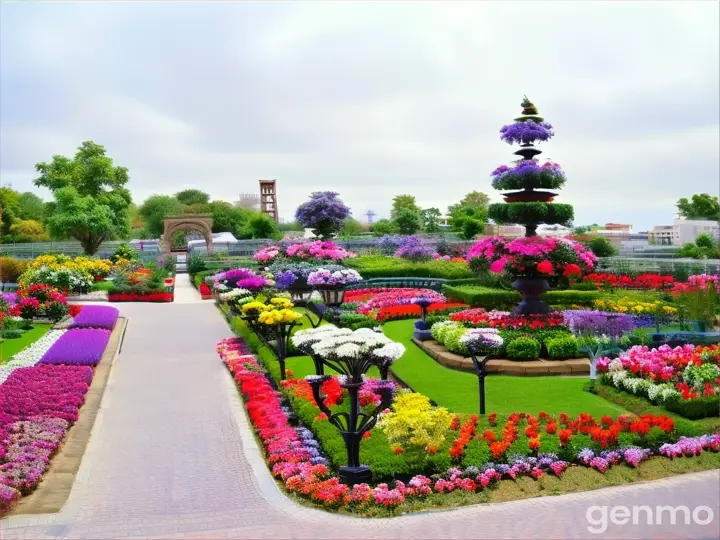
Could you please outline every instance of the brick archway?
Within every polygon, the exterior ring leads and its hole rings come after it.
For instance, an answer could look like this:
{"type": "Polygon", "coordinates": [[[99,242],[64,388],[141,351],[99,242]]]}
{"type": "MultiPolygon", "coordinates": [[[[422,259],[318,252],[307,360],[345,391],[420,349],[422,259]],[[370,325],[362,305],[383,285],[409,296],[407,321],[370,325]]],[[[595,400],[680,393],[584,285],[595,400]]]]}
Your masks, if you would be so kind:
{"type": "Polygon", "coordinates": [[[205,215],[189,214],[180,216],[169,216],[164,219],[164,231],[161,245],[163,253],[168,254],[171,252],[173,233],[180,231],[195,231],[201,233],[205,239],[208,253],[211,253],[213,248],[212,239],[212,225],[213,221],[211,215],[205,215]]]}

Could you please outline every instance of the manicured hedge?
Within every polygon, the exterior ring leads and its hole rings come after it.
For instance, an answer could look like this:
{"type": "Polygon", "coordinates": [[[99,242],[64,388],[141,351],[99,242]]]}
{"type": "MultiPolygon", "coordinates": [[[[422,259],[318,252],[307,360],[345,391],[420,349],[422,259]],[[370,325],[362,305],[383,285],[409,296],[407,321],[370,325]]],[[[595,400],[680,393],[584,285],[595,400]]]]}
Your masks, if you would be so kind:
{"type": "Polygon", "coordinates": [[[345,265],[356,270],[366,279],[386,277],[419,277],[447,279],[452,280],[474,278],[474,274],[464,262],[458,262],[435,260],[414,263],[408,260],[397,257],[387,257],[379,255],[365,255],[343,261],[345,265]]]}
{"type": "MultiPolygon", "coordinates": [[[[443,292],[446,296],[463,302],[475,307],[482,307],[486,309],[509,309],[515,306],[520,301],[521,296],[517,291],[510,289],[496,289],[473,285],[443,285],[443,292]]],[[[565,306],[574,305],[591,307],[594,301],[600,299],[604,294],[598,291],[558,290],[545,293],[541,298],[550,305],[561,305],[565,306]]]]}

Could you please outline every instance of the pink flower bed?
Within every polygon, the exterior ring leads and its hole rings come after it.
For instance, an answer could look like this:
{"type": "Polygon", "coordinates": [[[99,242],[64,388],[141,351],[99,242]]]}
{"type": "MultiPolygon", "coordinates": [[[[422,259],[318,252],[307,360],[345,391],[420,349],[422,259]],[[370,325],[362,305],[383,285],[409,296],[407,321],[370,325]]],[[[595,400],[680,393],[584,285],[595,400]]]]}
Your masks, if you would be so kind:
{"type": "Polygon", "coordinates": [[[342,247],[331,241],[316,241],[312,242],[297,243],[291,244],[286,247],[282,247],[275,245],[263,248],[256,253],[253,258],[264,263],[270,262],[277,258],[282,256],[298,260],[309,260],[313,259],[317,260],[340,261],[346,258],[355,257],[354,253],[346,250],[342,247]]]}
{"type": "Polygon", "coordinates": [[[414,304],[420,299],[426,299],[433,303],[444,303],[446,300],[445,296],[435,291],[428,289],[406,288],[397,288],[395,289],[386,289],[371,298],[359,306],[357,311],[362,314],[367,315],[374,311],[386,308],[414,304]]]}

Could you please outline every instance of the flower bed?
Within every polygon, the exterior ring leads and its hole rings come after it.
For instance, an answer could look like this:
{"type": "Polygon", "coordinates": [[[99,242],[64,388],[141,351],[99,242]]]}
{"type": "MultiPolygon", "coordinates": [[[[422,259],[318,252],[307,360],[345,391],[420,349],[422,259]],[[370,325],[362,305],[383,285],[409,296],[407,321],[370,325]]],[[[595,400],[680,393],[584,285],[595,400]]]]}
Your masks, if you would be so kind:
{"type": "Polygon", "coordinates": [[[353,258],[355,254],[346,250],[334,242],[330,241],[315,241],[313,242],[294,243],[282,245],[274,245],[263,248],[252,257],[256,260],[265,263],[271,262],[279,258],[286,258],[299,261],[341,261],[347,258],[353,258]]]}
{"type": "Polygon", "coordinates": [[[19,368],[33,366],[37,364],[51,347],[56,343],[67,330],[50,330],[49,332],[33,343],[13,356],[9,361],[0,367],[0,384],[4,383],[6,379],[10,376],[12,372],[19,368]]]}
{"type": "Polygon", "coordinates": [[[441,304],[446,302],[445,296],[430,289],[400,288],[390,289],[383,290],[359,306],[357,310],[360,314],[367,315],[385,308],[412,305],[420,298],[429,300],[435,303],[441,304]]]}
{"type": "Polygon", "coordinates": [[[110,335],[110,331],[105,329],[82,328],[67,331],[52,345],[39,362],[39,364],[54,364],[96,366],[99,362],[107,345],[110,335]]]}
{"type": "Polygon", "coordinates": [[[99,306],[89,305],[84,307],[78,314],[74,316],[70,328],[74,329],[79,328],[94,328],[112,330],[115,325],[119,315],[119,309],[109,306],[99,306]]]}
{"type": "MultiPolygon", "coordinates": [[[[546,474],[561,476],[569,466],[589,467],[601,473],[620,463],[635,468],[652,455],[675,457],[720,451],[720,435],[685,436],[670,418],[662,416],[603,418],[598,420],[584,414],[572,419],[563,414],[556,416],[541,413],[536,416],[518,412],[500,420],[494,413],[479,421],[477,417],[441,416],[447,427],[441,432],[443,440],[439,445],[437,435],[428,440],[421,433],[423,426],[418,424],[417,431],[396,420],[388,421],[370,431],[361,445],[372,445],[376,463],[398,464],[394,480],[376,485],[360,484],[352,487],[342,484],[334,472],[337,465],[331,457],[344,454],[340,437],[313,405],[302,382],[287,381],[284,386],[294,410],[308,427],[289,425],[288,416],[293,410],[284,405],[282,394],[274,390],[263,367],[241,339],[231,338],[218,343],[218,353],[231,372],[241,391],[249,418],[263,446],[272,473],[288,490],[330,509],[342,507],[351,512],[373,514],[377,508],[394,509],[406,502],[419,501],[431,495],[462,491],[472,494],[491,489],[500,482],[524,476],[537,479],[546,474]],[[433,475],[413,473],[412,467],[433,475]],[[419,445],[421,452],[407,453],[419,445]]],[[[341,403],[342,397],[336,389],[327,387],[333,403],[341,403]]],[[[413,398],[407,404],[426,402],[413,398]]],[[[433,499],[435,504],[443,504],[441,500],[433,499]]],[[[392,475],[391,465],[385,473],[392,475]]],[[[402,393],[398,396],[419,396],[402,393]]]]}
{"type": "Polygon", "coordinates": [[[138,293],[108,293],[108,301],[113,302],[173,302],[174,298],[174,292],[166,293],[161,293],[148,293],[144,294],[138,293]]]}
{"type": "Polygon", "coordinates": [[[203,300],[213,299],[213,294],[211,290],[207,284],[203,282],[202,282],[199,287],[199,291],[203,300]]]}
{"type": "Polygon", "coordinates": [[[628,275],[603,273],[592,273],[583,277],[583,281],[591,282],[595,284],[600,288],[611,288],[648,289],[658,290],[671,289],[675,281],[672,276],[665,276],[657,274],[640,274],[634,277],[628,275]]]}
{"type": "Polygon", "coordinates": [[[656,404],[689,418],[700,418],[720,415],[720,350],[716,345],[705,347],[688,345],[674,348],[665,345],[653,349],[643,346],[636,346],[622,354],[616,359],[602,358],[597,361],[597,369],[601,374],[601,382],[646,398],[656,404]]]}

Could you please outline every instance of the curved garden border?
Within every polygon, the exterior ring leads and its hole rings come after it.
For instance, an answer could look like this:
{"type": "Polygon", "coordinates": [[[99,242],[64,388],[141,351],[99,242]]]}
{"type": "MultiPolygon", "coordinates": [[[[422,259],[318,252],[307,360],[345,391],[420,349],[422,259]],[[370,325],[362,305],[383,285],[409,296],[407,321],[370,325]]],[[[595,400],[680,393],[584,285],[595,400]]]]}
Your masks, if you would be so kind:
{"type": "MultiPolygon", "coordinates": [[[[547,360],[541,359],[533,361],[516,361],[504,359],[490,359],[487,364],[487,369],[489,373],[525,376],[566,375],[588,375],[590,371],[590,361],[586,358],[563,360],[547,360]]],[[[451,352],[435,340],[421,341],[413,338],[413,342],[432,358],[445,367],[463,371],[476,372],[471,359],[451,352]]]]}

